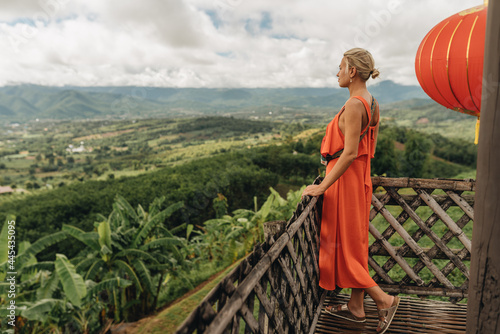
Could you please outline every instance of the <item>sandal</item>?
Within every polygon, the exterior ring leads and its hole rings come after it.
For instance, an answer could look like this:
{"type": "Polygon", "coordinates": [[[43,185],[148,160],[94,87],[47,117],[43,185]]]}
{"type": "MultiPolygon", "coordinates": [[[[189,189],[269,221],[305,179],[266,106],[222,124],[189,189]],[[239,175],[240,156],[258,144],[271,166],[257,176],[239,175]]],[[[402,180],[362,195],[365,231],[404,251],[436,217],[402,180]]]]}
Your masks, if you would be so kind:
{"type": "Polygon", "coordinates": [[[400,298],[396,296],[395,296],[391,307],[384,309],[382,309],[378,311],[379,317],[379,322],[377,328],[377,333],[378,333],[382,334],[386,332],[390,325],[393,319],[398,307],[400,302],[400,298]]]}
{"type": "Polygon", "coordinates": [[[325,308],[325,312],[331,315],[354,322],[361,323],[366,322],[366,317],[358,317],[351,313],[349,309],[347,304],[345,304],[341,305],[331,306],[329,310],[326,306],[325,308]]]}

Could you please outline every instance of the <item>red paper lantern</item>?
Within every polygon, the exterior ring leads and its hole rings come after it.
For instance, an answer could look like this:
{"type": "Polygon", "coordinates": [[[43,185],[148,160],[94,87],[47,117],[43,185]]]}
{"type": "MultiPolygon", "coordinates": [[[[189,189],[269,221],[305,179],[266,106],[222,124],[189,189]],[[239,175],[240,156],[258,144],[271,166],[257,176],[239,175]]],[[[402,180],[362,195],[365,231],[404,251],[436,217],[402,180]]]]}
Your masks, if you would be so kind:
{"type": "Polygon", "coordinates": [[[425,36],[418,49],[415,62],[415,69],[418,80],[424,91],[435,101],[448,108],[479,117],[480,117],[485,36],[487,11],[487,5],[485,4],[458,13],[444,20],[437,25],[425,36]]]}

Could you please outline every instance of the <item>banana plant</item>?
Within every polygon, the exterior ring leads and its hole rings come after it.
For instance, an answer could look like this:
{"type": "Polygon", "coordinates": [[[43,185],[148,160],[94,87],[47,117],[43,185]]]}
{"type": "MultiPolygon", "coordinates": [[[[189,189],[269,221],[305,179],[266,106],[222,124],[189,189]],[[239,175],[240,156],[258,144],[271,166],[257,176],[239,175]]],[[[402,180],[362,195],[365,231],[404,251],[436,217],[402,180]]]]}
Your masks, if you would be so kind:
{"type": "Polygon", "coordinates": [[[84,282],[82,276],[77,273],[73,265],[63,254],[57,254],[54,263],[54,271],[42,271],[43,277],[40,281],[40,285],[36,292],[36,299],[30,302],[23,302],[21,316],[28,321],[23,328],[24,332],[38,333],[42,331],[68,333],[89,333],[91,329],[101,328],[99,313],[105,309],[105,305],[95,296],[103,292],[116,288],[125,288],[133,283],[119,278],[114,278],[98,283],[88,280],[84,282]]]}
{"type": "MultiPolygon", "coordinates": [[[[1,254],[7,254],[7,250],[15,250],[16,258],[1,256],[0,271],[3,278],[10,272],[15,272],[17,315],[26,325],[22,332],[35,333],[51,330],[58,331],[61,327],[60,316],[50,316],[62,308],[67,309],[67,305],[71,305],[71,310],[80,306],[86,294],[85,287],[81,278],[74,270],[71,264],[64,255],[58,254],[55,261],[38,262],[36,256],[52,245],[66,238],[66,233],[58,232],[42,238],[32,244],[28,242],[14,239],[15,243],[1,242],[0,247],[1,254]],[[9,248],[12,244],[16,247],[9,248]]],[[[6,226],[11,222],[15,221],[15,217],[10,214],[5,222],[0,233],[0,240],[11,240],[6,236],[6,226]]],[[[0,291],[0,304],[9,301],[3,284],[0,291]]],[[[5,307],[1,305],[0,309],[4,311],[5,307]]]]}
{"type": "Polygon", "coordinates": [[[177,210],[184,205],[180,202],[170,205],[166,209],[160,210],[165,198],[157,199],[151,203],[148,213],[139,205],[136,210],[121,196],[117,196],[113,205],[113,210],[107,218],[100,215],[100,221],[95,224],[95,231],[87,232],[70,225],[63,225],[63,231],[88,246],[73,261],[78,272],[82,273],[84,279],[100,282],[114,278],[126,279],[132,284],[125,288],[113,287],[106,298],[110,309],[114,311],[114,321],[132,320],[141,315],[149,313],[156,308],[157,297],[165,274],[184,262],[184,256],[179,249],[184,245],[182,239],[173,235],[169,230],[163,227],[163,223],[177,210]]]}
{"type": "Polygon", "coordinates": [[[198,236],[192,238],[192,244],[197,242],[205,248],[209,260],[222,261],[228,260],[232,262],[251,251],[255,244],[263,241],[264,237],[263,228],[263,223],[274,220],[288,220],[292,215],[301,197],[304,187],[296,191],[289,191],[285,200],[276,190],[271,187],[270,194],[259,210],[255,199],[255,210],[241,209],[233,211],[233,216],[225,215],[219,218],[205,221],[202,229],[203,233],[197,232],[198,236]]]}
{"type": "Polygon", "coordinates": [[[80,308],[84,299],[87,294],[87,289],[82,277],[76,271],[74,267],[64,254],[56,254],[56,259],[54,262],[54,272],[45,271],[46,276],[36,294],[37,298],[33,301],[23,303],[25,307],[21,313],[21,316],[32,321],[38,321],[42,323],[46,326],[53,326],[59,321],[56,315],[58,309],[68,314],[68,309],[80,308]],[[61,297],[59,298],[54,297],[58,288],[62,293],[57,294],[61,297]]]}
{"type": "MultiPolygon", "coordinates": [[[[0,269],[0,276],[1,282],[5,282],[5,279],[8,272],[16,272],[16,283],[20,288],[16,297],[18,298],[27,295],[33,291],[30,287],[33,283],[37,281],[38,277],[37,273],[41,270],[48,268],[50,270],[53,266],[52,261],[42,262],[36,261],[36,255],[58,242],[64,240],[67,235],[63,232],[59,232],[43,237],[32,244],[27,241],[22,241],[14,239],[15,243],[8,243],[8,228],[9,222],[14,221],[16,217],[12,215],[8,215],[6,220],[2,227],[0,234],[0,269]],[[9,252],[13,252],[11,257],[8,256],[9,252]]],[[[4,297],[6,290],[6,285],[0,285],[0,296],[4,297]]],[[[5,297],[0,300],[6,300],[5,297]]]]}

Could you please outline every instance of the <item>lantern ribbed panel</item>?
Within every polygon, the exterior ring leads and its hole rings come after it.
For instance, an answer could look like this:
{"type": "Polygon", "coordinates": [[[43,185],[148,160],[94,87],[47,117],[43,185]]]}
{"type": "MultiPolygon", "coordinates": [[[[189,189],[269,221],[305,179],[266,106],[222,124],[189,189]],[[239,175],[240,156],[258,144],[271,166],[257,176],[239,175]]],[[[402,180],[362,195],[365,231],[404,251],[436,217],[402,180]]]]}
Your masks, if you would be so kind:
{"type": "Polygon", "coordinates": [[[418,49],[415,62],[415,71],[420,84],[426,93],[434,100],[445,107],[473,115],[479,116],[481,104],[484,47],[487,7],[479,6],[451,16],[438,24],[425,36],[418,49]]]}

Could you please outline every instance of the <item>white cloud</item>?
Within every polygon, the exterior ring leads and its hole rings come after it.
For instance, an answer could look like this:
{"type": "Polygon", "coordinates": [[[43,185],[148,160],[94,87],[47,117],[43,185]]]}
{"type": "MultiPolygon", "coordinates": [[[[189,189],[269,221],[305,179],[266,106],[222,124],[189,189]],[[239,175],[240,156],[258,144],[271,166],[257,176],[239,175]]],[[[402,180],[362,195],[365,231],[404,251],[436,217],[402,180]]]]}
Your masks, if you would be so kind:
{"type": "Polygon", "coordinates": [[[417,84],[413,66],[416,51],[425,34],[440,21],[461,10],[482,4],[480,0],[439,1],[435,0],[412,1],[408,0],[356,0],[341,3],[328,0],[168,0],[120,0],[31,0],[4,2],[0,16],[0,48],[4,51],[0,63],[0,85],[16,83],[33,83],[51,85],[140,85],[187,87],[251,87],[336,86],[335,73],[342,54],[347,48],[358,46],[368,48],[374,56],[382,78],[406,84],[417,84]]]}

